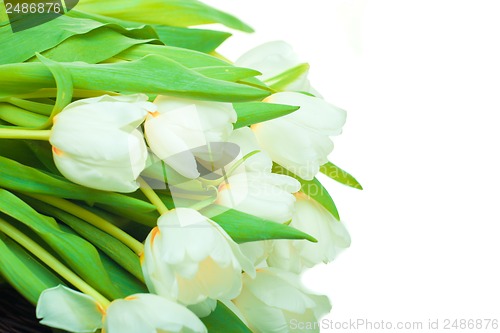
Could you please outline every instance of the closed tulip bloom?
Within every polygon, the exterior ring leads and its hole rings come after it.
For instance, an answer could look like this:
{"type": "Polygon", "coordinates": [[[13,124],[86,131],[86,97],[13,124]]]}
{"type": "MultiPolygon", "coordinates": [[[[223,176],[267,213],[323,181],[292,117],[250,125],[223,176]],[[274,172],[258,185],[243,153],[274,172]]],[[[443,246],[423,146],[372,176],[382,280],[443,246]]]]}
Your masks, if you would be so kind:
{"type": "Polygon", "coordinates": [[[100,97],[79,100],[70,104],[59,114],[55,117],[51,135],[50,142],[53,147],[53,157],[58,170],[68,179],[78,184],[99,190],[123,192],[134,192],[138,187],[136,179],[145,167],[147,156],[147,148],[141,132],[137,129],[144,120],[148,112],[156,109],[154,104],[147,102],[147,96],[143,95],[119,96],[111,96],[105,95],[100,97]]]}
{"type": "Polygon", "coordinates": [[[42,292],[37,305],[36,316],[41,320],[41,324],[71,332],[94,332],[101,328],[103,333],[153,333],[159,332],[172,333],[206,333],[207,329],[196,315],[183,306],[156,295],[148,294],[136,294],[123,299],[113,301],[106,309],[101,306],[91,297],[60,285],[60,286],[48,289],[42,292]]]}
{"type": "Polygon", "coordinates": [[[299,93],[283,92],[267,97],[266,102],[300,106],[300,109],[288,115],[251,126],[259,144],[270,156],[273,160],[300,177],[306,180],[312,180],[319,170],[320,166],[328,162],[327,156],[333,151],[333,143],[329,136],[340,134],[346,119],[346,112],[330,104],[319,98],[309,96],[299,93]]]}
{"type": "Polygon", "coordinates": [[[194,154],[191,150],[208,144],[212,142],[223,142],[227,141],[237,117],[235,110],[230,103],[196,101],[162,96],[158,96],[154,103],[158,106],[158,111],[149,114],[145,123],[145,136],[152,151],[162,160],[183,176],[192,179],[197,178],[199,174],[194,154]]]}
{"type": "Polygon", "coordinates": [[[318,202],[301,193],[297,193],[294,214],[290,226],[300,230],[316,238],[319,242],[315,243],[305,241],[297,240],[275,240],[273,249],[267,260],[270,267],[277,267],[291,272],[299,273],[321,262],[326,263],[330,262],[344,249],[349,247],[351,242],[350,236],[343,223],[340,222],[318,202]]]}
{"type": "MultiPolygon", "coordinates": [[[[299,65],[303,64],[293,49],[291,45],[283,41],[273,41],[258,46],[242,55],[235,63],[236,66],[256,69],[262,73],[261,79],[265,81],[269,80],[299,65]]],[[[308,69],[305,72],[287,85],[284,89],[286,91],[301,91],[316,94],[315,90],[312,88],[308,79],[308,69]]]]}
{"type": "Polygon", "coordinates": [[[326,296],[316,295],[306,290],[301,283],[298,275],[272,268],[258,269],[255,280],[247,275],[243,276],[244,286],[241,293],[233,302],[239,310],[248,323],[250,329],[255,333],[278,333],[301,332],[319,332],[319,325],[314,325],[320,318],[331,310],[330,302],[326,296]],[[293,327],[293,323],[304,323],[303,328],[293,327]],[[313,328],[305,325],[305,323],[313,324],[313,328]]]}
{"type": "Polygon", "coordinates": [[[162,215],[158,221],[158,225],[149,235],[146,240],[142,267],[146,282],[150,291],[167,298],[178,301],[186,305],[193,305],[204,301],[208,298],[217,299],[230,299],[235,297],[240,293],[242,282],[242,270],[252,273],[253,267],[249,260],[243,255],[237,245],[223,229],[194,209],[178,208],[162,215]]]}
{"type": "Polygon", "coordinates": [[[262,172],[249,172],[245,173],[240,173],[230,176],[219,187],[218,197],[216,203],[220,205],[224,206],[279,223],[283,223],[289,221],[292,216],[295,199],[292,193],[296,192],[300,190],[300,184],[296,179],[284,175],[262,172]]]}

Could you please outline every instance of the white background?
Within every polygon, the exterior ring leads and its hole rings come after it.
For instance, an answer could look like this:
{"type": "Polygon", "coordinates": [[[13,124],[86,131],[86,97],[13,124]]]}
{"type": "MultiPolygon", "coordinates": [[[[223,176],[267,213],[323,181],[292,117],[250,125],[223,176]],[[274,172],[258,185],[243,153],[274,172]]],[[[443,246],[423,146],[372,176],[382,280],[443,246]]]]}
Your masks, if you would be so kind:
{"type": "Polygon", "coordinates": [[[348,111],[348,121],[341,136],[335,138],[336,147],[330,159],[356,176],[366,189],[362,192],[331,182],[329,188],[353,239],[352,246],[330,265],[317,267],[303,278],[312,289],[329,294],[334,307],[328,318],[338,322],[360,319],[376,321],[418,321],[454,319],[500,318],[500,219],[499,208],[500,162],[499,156],[500,132],[500,1],[495,1],[315,0],[303,1],[281,0],[211,0],[206,2],[237,15],[258,30],[254,35],[237,34],[219,51],[233,60],[245,50],[265,41],[283,39],[294,45],[296,51],[312,65],[310,80],[326,99],[348,111]]]}

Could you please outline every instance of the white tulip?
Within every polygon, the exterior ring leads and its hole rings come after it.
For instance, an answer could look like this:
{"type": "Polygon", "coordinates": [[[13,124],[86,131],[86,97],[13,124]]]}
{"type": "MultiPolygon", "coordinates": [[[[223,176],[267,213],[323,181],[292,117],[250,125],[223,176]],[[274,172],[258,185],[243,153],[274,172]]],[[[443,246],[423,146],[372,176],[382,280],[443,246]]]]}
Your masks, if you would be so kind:
{"type": "Polygon", "coordinates": [[[329,136],[340,134],[346,119],[346,112],[330,104],[319,98],[309,96],[299,93],[283,92],[267,97],[266,102],[300,106],[300,109],[286,116],[256,124],[251,127],[257,138],[258,143],[270,156],[276,162],[305,180],[312,180],[319,170],[320,166],[328,162],[327,156],[333,151],[333,143],[329,136]]]}
{"type": "Polygon", "coordinates": [[[41,319],[41,324],[71,332],[94,332],[102,327],[102,332],[111,333],[143,333],[164,332],[179,333],[183,332],[200,333],[206,333],[207,329],[196,315],[183,306],[156,295],[148,294],[136,294],[123,299],[113,301],[106,309],[96,302],[92,297],[75,291],[61,285],[46,290],[40,295],[36,311],[37,318],[41,319]]]}
{"type": "Polygon", "coordinates": [[[242,280],[242,269],[252,274],[253,267],[250,261],[242,254],[237,245],[221,227],[195,210],[186,208],[178,208],[162,215],[158,221],[158,226],[148,236],[145,243],[145,249],[142,265],[146,283],[150,291],[167,298],[178,301],[186,305],[193,305],[204,301],[208,298],[217,299],[230,299],[237,296],[241,290],[242,280]]]}
{"type": "Polygon", "coordinates": [[[327,263],[332,261],[342,250],[350,246],[351,240],[348,232],[343,223],[340,222],[318,202],[301,193],[296,193],[295,211],[290,226],[300,230],[316,238],[319,242],[313,243],[308,241],[298,240],[276,240],[271,253],[268,258],[268,262],[269,266],[276,267],[292,272],[299,273],[321,262],[327,263]]]}
{"type": "Polygon", "coordinates": [[[157,112],[148,114],[145,124],[145,136],[152,151],[162,160],[183,176],[192,179],[196,178],[200,175],[198,171],[193,149],[215,142],[223,142],[227,141],[237,117],[236,113],[232,105],[228,103],[196,101],[163,96],[158,96],[154,102],[158,108],[157,112]]]}
{"type": "Polygon", "coordinates": [[[291,194],[300,190],[300,184],[296,179],[284,175],[262,172],[249,172],[245,173],[238,173],[227,178],[219,187],[218,197],[216,203],[220,205],[234,209],[272,221],[282,223],[289,221],[291,219],[295,200],[294,196],[291,194]]]}
{"type": "Polygon", "coordinates": [[[147,156],[147,149],[142,135],[137,129],[144,120],[148,112],[153,112],[157,109],[154,104],[147,102],[147,96],[141,94],[128,96],[110,96],[106,95],[95,98],[84,99],[71,103],[59,114],[55,117],[50,140],[53,147],[53,158],[58,169],[66,178],[81,185],[101,190],[123,192],[133,192],[139,187],[136,180],[139,175],[145,167],[147,156]]]}
{"type": "Polygon", "coordinates": [[[258,269],[255,280],[244,274],[244,286],[241,293],[233,302],[249,324],[249,328],[255,333],[278,333],[301,332],[319,332],[318,320],[330,311],[331,307],[328,297],[313,294],[305,289],[301,283],[298,275],[272,268],[258,269]],[[303,324],[304,329],[296,328],[292,326],[294,322],[303,324]]]}
{"type": "MultiPolygon", "coordinates": [[[[240,159],[252,152],[259,151],[245,160],[244,164],[244,171],[251,172],[249,171],[262,172],[271,172],[272,166],[272,161],[268,154],[260,149],[255,135],[249,127],[244,127],[233,131],[230,135],[228,141],[237,145],[240,149],[240,159]]],[[[236,161],[227,165],[226,169],[229,170],[236,161]]]]}
{"type": "MultiPolygon", "coordinates": [[[[290,45],[283,41],[273,41],[258,46],[242,55],[235,63],[236,66],[256,69],[262,73],[260,79],[265,81],[273,78],[299,65],[303,64],[298,57],[290,45]]],[[[311,86],[307,76],[309,71],[306,71],[295,80],[285,87],[285,91],[300,91],[312,93],[316,95],[316,91],[311,86]]]]}

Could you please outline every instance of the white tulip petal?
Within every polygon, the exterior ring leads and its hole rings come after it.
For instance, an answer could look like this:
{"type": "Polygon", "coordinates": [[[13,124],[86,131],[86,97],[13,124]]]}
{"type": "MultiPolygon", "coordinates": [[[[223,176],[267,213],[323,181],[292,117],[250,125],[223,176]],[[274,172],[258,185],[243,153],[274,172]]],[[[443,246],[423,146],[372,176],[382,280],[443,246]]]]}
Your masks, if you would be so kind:
{"type": "Polygon", "coordinates": [[[270,266],[298,273],[321,262],[327,263],[331,261],[344,249],[350,246],[351,239],[348,232],[343,223],[336,220],[331,213],[326,210],[323,206],[316,201],[303,194],[296,194],[297,200],[295,206],[295,211],[290,226],[302,231],[316,238],[319,242],[313,243],[302,240],[279,240],[275,241],[273,249],[268,258],[268,262],[270,266]]]}
{"type": "Polygon", "coordinates": [[[268,173],[250,172],[246,173],[241,173],[230,176],[225,183],[219,186],[219,194],[216,202],[221,205],[279,223],[287,222],[291,219],[295,200],[294,196],[290,192],[294,192],[300,190],[300,183],[294,179],[287,176],[268,173]]]}
{"type": "Polygon", "coordinates": [[[102,314],[99,309],[96,301],[91,297],[75,291],[61,285],[45,290],[41,294],[37,304],[36,315],[42,324],[55,328],[62,329],[71,332],[93,332],[100,328],[102,324],[102,314]]]}
{"type": "Polygon", "coordinates": [[[158,221],[158,228],[151,233],[145,243],[145,255],[142,265],[147,284],[156,293],[187,305],[197,304],[209,298],[214,299],[237,297],[241,289],[241,274],[242,266],[252,272],[253,267],[224,230],[195,210],[184,208],[178,208],[162,215],[158,221]]]}
{"type": "MultiPolygon", "coordinates": [[[[290,332],[306,332],[306,330],[294,330],[290,325],[292,319],[304,322],[317,323],[321,316],[328,312],[332,308],[327,298],[323,296],[312,294],[304,288],[300,282],[299,276],[291,273],[276,269],[270,268],[264,268],[258,270],[256,278],[253,279],[245,275],[244,278],[244,287],[241,293],[233,302],[247,321],[249,326],[253,332],[260,332],[264,333],[275,332],[285,333],[290,332]]],[[[313,332],[318,332],[317,327],[313,327],[313,332]]]]}
{"type": "Polygon", "coordinates": [[[272,95],[265,100],[272,103],[295,105],[300,106],[300,109],[284,117],[287,121],[291,121],[300,126],[306,127],[315,132],[318,132],[325,135],[335,135],[339,133],[346,121],[346,111],[335,106],[327,102],[320,98],[309,96],[301,93],[289,92],[281,92],[272,95]]]}
{"type": "MultiPolygon", "coordinates": [[[[259,79],[267,80],[276,76],[303,63],[298,57],[290,45],[283,41],[272,41],[259,46],[247,52],[238,59],[235,63],[236,66],[256,69],[262,73],[259,79]]],[[[311,93],[317,95],[318,93],[312,88],[307,76],[308,76],[308,72],[306,72],[285,87],[286,91],[302,91],[311,93]]]]}
{"type": "MultiPolygon", "coordinates": [[[[265,304],[272,307],[277,307],[281,309],[300,314],[305,312],[307,309],[315,306],[314,301],[309,297],[302,290],[290,287],[291,285],[282,275],[291,274],[287,272],[278,272],[271,268],[261,269],[254,282],[249,284],[248,289],[265,304]]],[[[296,287],[296,283],[292,285],[296,287]]]]}
{"type": "Polygon", "coordinates": [[[265,240],[266,241],[256,241],[239,244],[239,247],[244,256],[248,258],[252,262],[255,267],[263,267],[261,266],[265,261],[269,255],[272,251],[273,245],[273,241],[269,241],[265,240]]]}
{"type": "MultiPolygon", "coordinates": [[[[233,131],[229,137],[228,141],[237,144],[240,148],[240,158],[241,158],[252,152],[256,151],[260,151],[259,153],[255,154],[248,158],[245,162],[245,170],[249,172],[255,171],[258,172],[271,172],[272,166],[272,161],[268,154],[259,147],[257,140],[254,134],[251,129],[247,127],[244,127],[233,131]]],[[[235,163],[231,163],[227,166],[228,170],[235,163]]]]}
{"type": "Polygon", "coordinates": [[[203,333],[208,332],[206,328],[196,315],[184,307],[159,296],[148,294],[136,294],[125,299],[112,302],[108,309],[104,327],[107,333],[156,333],[160,331],[175,333],[179,332],[194,333],[203,333]]]}
{"type": "Polygon", "coordinates": [[[148,117],[145,123],[145,136],[150,148],[159,159],[163,160],[175,170],[185,177],[193,179],[199,176],[195,159],[185,142],[178,136],[168,130],[168,119],[161,115],[159,116],[148,116],[148,117]]]}
{"type": "Polygon", "coordinates": [[[289,333],[289,325],[283,312],[281,309],[269,307],[265,304],[249,291],[243,290],[242,292],[233,302],[243,315],[248,323],[249,328],[255,333],[289,333]]]}
{"type": "MultiPolygon", "coordinates": [[[[318,156],[311,138],[310,132],[303,130],[298,126],[292,123],[279,118],[271,121],[252,126],[252,129],[256,135],[261,146],[271,157],[276,162],[300,177],[306,180],[312,180],[319,170],[321,163],[330,152],[318,156]]],[[[324,135],[323,140],[330,142],[330,138],[324,135]]]]}
{"type": "Polygon", "coordinates": [[[289,69],[293,68],[301,63],[293,49],[289,44],[283,41],[273,41],[258,46],[242,55],[235,63],[235,66],[251,68],[255,69],[263,73],[261,79],[266,80],[284,72],[289,69]]]}
{"type": "Polygon", "coordinates": [[[212,298],[207,298],[206,300],[199,303],[187,306],[187,308],[195,314],[200,318],[203,318],[208,316],[216,309],[217,305],[217,300],[211,299],[212,298]]]}
{"type": "Polygon", "coordinates": [[[85,99],[70,104],[59,114],[55,117],[50,139],[53,148],[55,164],[63,175],[70,180],[81,185],[102,190],[122,192],[134,192],[138,187],[135,180],[145,167],[147,156],[147,149],[141,133],[136,129],[144,120],[148,112],[156,109],[155,105],[146,101],[147,97],[143,95],[132,95],[130,96],[102,96],[97,98],[85,99]]]}

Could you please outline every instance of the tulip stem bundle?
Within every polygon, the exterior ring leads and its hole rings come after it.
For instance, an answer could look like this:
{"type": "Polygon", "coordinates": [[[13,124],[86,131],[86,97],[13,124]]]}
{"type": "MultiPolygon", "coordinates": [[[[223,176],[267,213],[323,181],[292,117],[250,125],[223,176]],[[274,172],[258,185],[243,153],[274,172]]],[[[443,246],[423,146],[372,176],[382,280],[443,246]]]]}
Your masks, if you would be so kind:
{"type": "Polygon", "coordinates": [[[48,141],[50,137],[51,130],[32,130],[14,129],[10,129],[0,128],[0,139],[18,139],[37,140],[48,141]]]}
{"type": "Polygon", "coordinates": [[[80,218],[85,221],[119,240],[126,245],[139,256],[143,253],[144,245],[128,234],[116,226],[97,215],[67,200],[51,196],[28,193],[24,193],[31,197],[44,202],[60,209],[80,218]]]}
{"type": "Polygon", "coordinates": [[[0,232],[2,232],[18,243],[65,279],[82,292],[92,297],[105,309],[111,302],[103,296],[72,271],[47,251],[30,238],[19,231],[4,220],[0,218],[0,232]]]}

